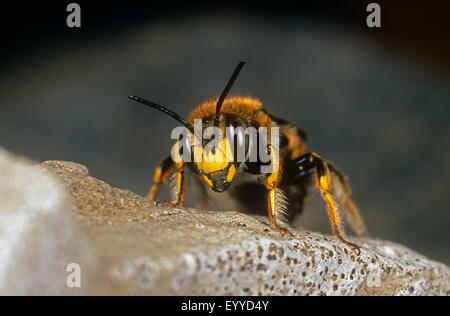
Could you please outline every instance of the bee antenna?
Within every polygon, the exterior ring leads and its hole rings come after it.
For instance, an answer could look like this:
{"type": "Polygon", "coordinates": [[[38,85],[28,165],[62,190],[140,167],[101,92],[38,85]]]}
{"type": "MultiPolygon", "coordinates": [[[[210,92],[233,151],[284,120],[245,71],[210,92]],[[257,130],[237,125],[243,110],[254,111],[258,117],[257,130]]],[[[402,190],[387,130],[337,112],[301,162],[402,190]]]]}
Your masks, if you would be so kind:
{"type": "Polygon", "coordinates": [[[218,117],[219,116],[220,110],[224,101],[232,86],[238,75],[245,63],[245,61],[240,61],[236,67],[227,84],[225,88],[219,98],[216,105],[216,121],[218,117]]]}
{"type": "Polygon", "coordinates": [[[130,99],[138,102],[151,107],[160,111],[170,116],[184,125],[191,132],[195,135],[194,131],[194,127],[190,124],[183,118],[179,115],[167,108],[163,106],[133,95],[130,95],[129,98],[130,99]]]}

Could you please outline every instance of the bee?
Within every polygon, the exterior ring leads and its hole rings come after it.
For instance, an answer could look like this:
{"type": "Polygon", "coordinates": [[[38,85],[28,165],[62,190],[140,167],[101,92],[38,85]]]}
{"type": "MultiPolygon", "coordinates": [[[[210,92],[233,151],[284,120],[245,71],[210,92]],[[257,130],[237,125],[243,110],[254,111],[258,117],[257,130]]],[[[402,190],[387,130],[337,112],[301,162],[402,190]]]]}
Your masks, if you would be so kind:
{"type": "MultiPolygon", "coordinates": [[[[360,247],[346,239],[342,223],[341,212],[359,236],[364,236],[366,231],[363,221],[351,197],[351,191],[347,176],[332,162],[323,158],[317,153],[308,151],[306,144],[307,138],[306,133],[292,124],[269,113],[256,98],[240,95],[227,96],[245,62],[241,61],[235,69],[221,95],[203,102],[192,110],[186,120],[166,107],[133,95],[128,98],[163,112],[181,123],[189,132],[189,136],[176,138],[173,155],[168,156],[157,165],[148,198],[154,201],[163,184],[173,175],[170,186],[171,196],[170,201],[159,200],[156,204],[178,208],[182,206],[185,194],[185,173],[186,167],[201,179],[201,182],[214,191],[223,192],[230,189],[237,178],[251,178],[265,191],[268,217],[272,228],[284,235],[292,235],[286,225],[284,219],[290,207],[301,210],[308,196],[308,188],[313,181],[315,190],[319,192],[325,203],[332,230],[338,240],[351,247],[355,252],[360,253],[360,247]],[[207,151],[205,142],[200,135],[211,127],[224,133],[231,130],[231,136],[220,140],[219,145],[207,151]],[[259,130],[264,127],[267,131],[267,136],[272,136],[272,129],[277,128],[278,136],[275,140],[279,143],[276,149],[272,137],[266,137],[265,143],[260,141],[262,137],[258,134],[256,142],[251,142],[243,130],[250,127],[259,130]],[[249,153],[263,150],[269,158],[270,164],[276,167],[268,172],[262,172],[262,167],[267,165],[267,161],[263,161],[259,158],[251,160],[249,153]],[[237,142],[243,147],[246,154],[243,159],[236,159],[237,142]],[[192,160],[180,159],[181,145],[188,155],[200,157],[192,160]],[[202,123],[200,133],[193,128],[196,120],[202,123]],[[335,195],[335,188],[340,189],[340,194],[335,195]]],[[[246,190],[239,190],[241,198],[245,194],[246,190]]]]}

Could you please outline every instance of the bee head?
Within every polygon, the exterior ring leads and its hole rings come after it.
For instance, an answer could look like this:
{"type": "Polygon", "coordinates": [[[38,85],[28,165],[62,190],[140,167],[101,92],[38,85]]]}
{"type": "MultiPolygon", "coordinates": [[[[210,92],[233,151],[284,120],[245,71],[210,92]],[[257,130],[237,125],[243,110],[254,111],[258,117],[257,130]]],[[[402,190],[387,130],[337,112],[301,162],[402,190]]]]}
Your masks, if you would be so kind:
{"type": "Polygon", "coordinates": [[[226,126],[227,119],[224,115],[220,115],[219,121],[219,126],[215,126],[217,120],[214,118],[203,120],[205,126],[203,136],[207,139],[203,141],[202,146],[193,147],[194,153],[194,157],[201,157],[201,159],[196,159],[195,166],[197,173],[201,175],[203,179],[211,189],[217,192],[222,192],[226,190],[235,178],[236,171],[241,162],[236,159],[236,148],[237,144],[234,135],[230,139],[230,131],[234,131],[234,127],[230,125],[228,129],[226,126]]]}
{"type": "MultiPolygon", "coordinates": [[[[158,110],[168,115],[183,124],[191,133],[193,137],[202,141],[202,146],[192,146],[192,140],[187,138],[183,141],[189,142],[186,147],[196,157],[201,157],[201,159],[195,159],[195,164],[190,164],[194,171],[202,176],[204,181],[215,191],[222,192],[226,190],[232,182],[236,173],[236,161],[233,156],[229,139],[224,137],[208,144],[203,141],[200,136],[195,134],[194,126],[179,115],[166,107],[141,98],[133,95],[128,97],[133,100],[158,110]]],[[[222,131],[222,135],[226,135],[227,117],[223,114],[219,112],[225,99],[245,62],[241,61],[237,66],[222,93],[218,99],[216,106],[216,113],[214,117],[202,119],[207,123],[205,127],[215,127],[222,131]]]]}
{"type": "MultiPolygon", "coordinates": [[[[226,190],[232,182],[236,173],[236,166],[242,162],[237,161],[235,156],[232,151],[232,146],[229,137],[222,137],[211,144],[211,148],[204,144],[200,149],[202,157],[201,161],[196,163],[196,168],[210,188],[217,192],[222,192],[226,190]]],[[[228,124],[231,130],[234,130],[233,122],[227,121],[231,118],[233,120],[239,120],[239,117],[226,116],[220,113],[221,108],[226,97],[238,75],[245,63],[241,60],[235,69],[222,93],[218,99],[216,106],[216,113],[214,117],[203,120],[206,124],[206,128],[211,125],[219,130],[222,136],[225,135],[230,136],[226,132],[228,124]]],[[[238,122],[239,126],[243,122],[238,122]]]]}

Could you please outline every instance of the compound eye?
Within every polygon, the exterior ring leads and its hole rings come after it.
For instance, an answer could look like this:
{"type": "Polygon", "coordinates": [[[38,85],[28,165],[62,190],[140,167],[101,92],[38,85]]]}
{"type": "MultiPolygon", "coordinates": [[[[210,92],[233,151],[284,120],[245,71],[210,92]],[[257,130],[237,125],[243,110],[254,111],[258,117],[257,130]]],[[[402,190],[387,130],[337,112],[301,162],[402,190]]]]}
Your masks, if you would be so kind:
{"type": "Polygon", "coordinates": [[[236,141],[237,148],[243,148],[243,147],[245,144],[245,136],[242,128],[234,128],[233,124],[232,126],[231,124],[229,128],[230,137],[234,140],[236,141]]]}
{"type": "Polygon", "coordinates": [[[244,141],[243,136],[242,129],[240,128],[234,128],[233,124],[232,126],[231,124],[229,127],[229,137],[232,139],[236,139],[238,143],[238,145],[242,145],[244,141]]]}
{"type": "Polygon", "coordinates": [[[232,138],[234,138],[235,134],[235,129],[233,125],[230,125],[228,129],[229,133],[229,137],[232,138]]]}
{"type": "Polygon", "coordinates": [[[240,128],[235,130],[235,134],[237,141],[238,148],[243,148],[243,147],[245,144],[245,138],[244,133],[242,128],[240,128]]]}

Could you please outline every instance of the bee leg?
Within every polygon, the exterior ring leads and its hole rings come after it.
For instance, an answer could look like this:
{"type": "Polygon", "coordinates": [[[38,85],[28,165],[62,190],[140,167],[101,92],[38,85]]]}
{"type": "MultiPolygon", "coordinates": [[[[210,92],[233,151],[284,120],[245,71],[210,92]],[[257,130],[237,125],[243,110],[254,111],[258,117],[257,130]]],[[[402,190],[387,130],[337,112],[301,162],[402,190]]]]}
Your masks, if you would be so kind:
{"type": "Polygon", "coordinates": [[[173,153],[175,154],[173,158],[173,163],[176,168],[176,173],[172,177],[170,184],[170,201],[159,200],[156,205],[162,205],[172,207],[181,207],[184,199],[185,187],[184,162],[181,158],[179,154],[180,143],[178,139],[175,145],[175,149],[173,153]]]}
{"type": "Polygon", "coordinates": [[[273,228],[284,235],[292,235],[290,231],[285,227],[281,223],[286,212],[286,205],[287,207],[286,199],[282,190],[277,187],[278,184],[281,178],[282,173],[281,166],[279,162],[277,154],[269,145],[269,150],[274,168],[273,172],[268,174],[265,181],[266,188],[268,189],[268,214],[269,220],[273,228]]]}
{"type": "Polygon", "coordinates": [[[183,161],[175,164],[177,169],[176,173],[172,177],[170,185],[170,194],[171,196],[170,201],[161,200],[157,201],[157,206],[181,207],[184,199],[185,187],[185,183],[184,166],[183,161]]]}
{"type": "Polygon", "coordinates": [[[169,177],[171,169],[173,168],[175,164],[170,156],[167,157],[159,162],[155,169],[153,179],[153,184],[148,194],[148,199],[152,201],[154,201],[163,184],[166,182],[169,177]]]}
{"type": "Polygon", "coordinates": [[[352,192],[349,183],[348,178],[334,163],[330,161],[326,161],[329,170],[336,174],[339,182],[343,186],[345,193],[341,194],[340,203],[344,206],[344,210],[347,220],[356,234],[361,237],[367,236],[367,232],[366,228],[357,208],[353,202],[351,198],[352,192]]]}
{"type": "Polygon", "coordinates": [[[338,209],[335,201],[331,194],[331,179],[329,169],[327,164],[320,156],[315,153],[309,153],[297,158],[297,165],[300,171],[302,171],[314,168],[315,172],[315,184],[316,188],[321,194],[327,205],[327,210],[332,230],[338,240],[351,247],[356,253],[360,254],[360,247],[348,241],[344,238],[345,234],[342,227],[339,210],[338,209]]]}

